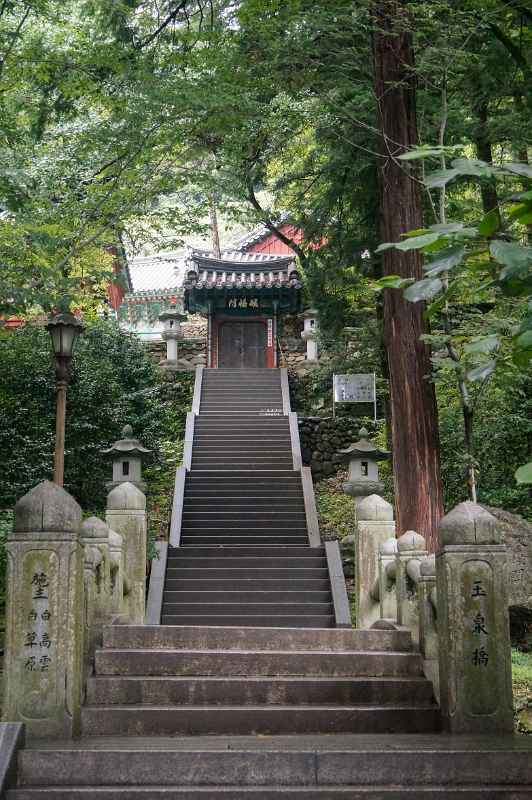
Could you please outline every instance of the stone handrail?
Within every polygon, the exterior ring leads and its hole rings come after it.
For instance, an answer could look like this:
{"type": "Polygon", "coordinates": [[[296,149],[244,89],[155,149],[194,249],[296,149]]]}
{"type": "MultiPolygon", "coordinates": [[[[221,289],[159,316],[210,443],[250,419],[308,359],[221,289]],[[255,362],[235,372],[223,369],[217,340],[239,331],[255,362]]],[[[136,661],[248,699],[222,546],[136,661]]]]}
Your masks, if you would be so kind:
{"type": "Polygon", "coordinates": [[[80,711],[87,679],[92,674],[95,649],[101,645],[103,626],[119,621],[137,624],[144,623],[146,559],[146,518],[144,494],[131,483],[120,483],[108,495],[106,522],[94,516],[83,521],[79,505],[65,490],[45,480],[22,498],[15,507],[14,526],[7,543],[8,558],[3,720],[11,722],[24,721],[28,737],[72,738],[80,733],[80,711]]]}

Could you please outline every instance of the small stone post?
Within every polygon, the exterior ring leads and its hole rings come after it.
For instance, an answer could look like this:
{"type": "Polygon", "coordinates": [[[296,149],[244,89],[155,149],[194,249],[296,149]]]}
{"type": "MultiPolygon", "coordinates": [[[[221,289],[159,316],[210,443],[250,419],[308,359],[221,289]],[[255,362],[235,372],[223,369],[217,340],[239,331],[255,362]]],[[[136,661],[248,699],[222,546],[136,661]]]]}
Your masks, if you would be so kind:
{"type": "Polygon", "coordinates": [[[8,561],[3,716],[4,721],[25,722],[30,737],[69,738],[79,733],[82,686],[83,578],[82,551],[79,539],[81,508],[63,488],[45,480],[16,503],[14,527],[7,544],[8,561]]]}
{"type": "Polygon", "coordinates": [[[414,643],[419,645],[419,624],[417,590],[417,585],[420,575],[421,562],[427,555],[425,539],[419,534],[413,531],[407,531],[397,540],[396,571],[397,612],[397,621],[399,625],[406,627],[411,631],[414,643]]]}
{"type": "Polygon", "coordinates": [[[379,591],[380,619],[396,622],[397,618],[397,599],[395,579],[396,577],[396,567],[397,539],[393,536],[379,545],[379,591]]]}
{"type": "Polygon", "coordinates": [[[107,525],[97,517],[93,516],[83,521],[81,528],[81,541],[84,548],[94,547],[101,555],[96,568],[96,593],[94,598],[95,606],[95,617],[102,620],[108,615],[110,598],[110,585],[111,581],[110,570],[109,529],[107,525]]]}
{"type": "Polygon", "coordinates": [[[318,344],[317,340],[318,330],[318,319],[319,317],[317,309],[308,309],[299,316],[303,318],[304,329],[301,333],[301,337],[306,343],[306,361],[311,363],[318,361],[318,344]]]}
{"type": "Polygon", "coordinates": [[[145,613],[146,551],[147,540],[146,497],[137,487],[130,483],[122,483],[110,491],[107,501],[106,521],[109,527],[121,535],[123,539],[124,567],[124,575],[128,588],[128,593],[124,599],[124,613],[131,624],[143,624],[145,613]]]}
{"type": "Polygon", "coordinates": [[[395,526],[392,506],[379,495],[385,488],[379,479],[378,462],[389,457],[389,452],[378,447],[368,439],[369,433],[364,427],[358,432],[361,439],[335,454],[337,462],[348,464],[348,481],[342,485],[343,491],[355,498],[355,582],[357,617],[356,623],[358,628],[368,628],[380,618],[379,593],[379,549],[381,544],[391,537],[395,537],[395,526]]]}
{"type": "Polygon", "coordinates": [[[358,500],[356,507],[355,552],[355,583],[357,618],[356,622],[358,628],[370,628],[373,623],[381,617],[377,593],[379,585],[379,548],[385,541],[394,536],[395,530],[392,505],[376,494],[358,500]]]}
{"type": "Polygon", "coordinates": [[[513,713],[508,601],[508,563],[506,549],[500,542],[500,535],[495,518],[480,506],[470,501],[459,505],[443,518],[439,526],[441,549],[436,558],[441,709],[445,727],[450,733],[473,733],[494,734],[511,733],[513,729],[513,713]]]}
{"type": "Polygon", "coordinates": [[[188,316],[178,312],[176,308],[162,313],[158,318],[163,325],[163,329],[161,336],[167,347],[166,358],[160,362],[160,366],[175,370],[178,366],[178,341],[184,337],[183,331],[181,329],[181,322],[185,322],[188,316]]]}
{"type": "Polygon", "coordinates": [[[423,660],[423,666],[425,675],[433,684],[435,696],[439,700],[438,640],[436,610],[437,606],[436,575],[435,555],[430,555],[422,560],[420,566],[420,577],[417,585],[418,597],[419,632],[419,647],[423,660]]]}
{"type": "Polygon", "coordinates": [[[103,559],[99,549],[87,544],[84,548],[84,561],[83,565],[84,583],[84,630],[83,634],[84,648],[83,652],[84,674],[84,684],[87,677],[92,674],[94,653],[98,642],[98,629],[95,621],[97,616],[96,610],[97,604],[97,571],[103,559]]]}
{"type": "Polygon", "coordinates": [[[121,614],[123,610],[123,606],[125,590],[124,583],[123,548],[123,539],[121,535],[110,529],[109,534],[110,564],[110,577],[111,581],[110,590],[110,603],[109,608],[111,617],[115,618],[121,614]]]}

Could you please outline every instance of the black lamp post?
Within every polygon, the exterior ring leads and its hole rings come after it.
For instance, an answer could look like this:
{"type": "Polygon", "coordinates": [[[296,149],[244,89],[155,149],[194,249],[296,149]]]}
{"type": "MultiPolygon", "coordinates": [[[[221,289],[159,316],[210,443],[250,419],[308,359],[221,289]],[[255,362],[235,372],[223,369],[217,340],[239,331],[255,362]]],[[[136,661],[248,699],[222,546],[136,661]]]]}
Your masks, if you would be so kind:
{"type": "Polygon", "coordinates": [[[69,313],[61,313],[50,320],[46,328],[50,332],[55,359],[56,385],[56,434],[54,458],[54,473],[53,480],[58,486],[63,486],[64,474],[65,428],[66,408],[66,393],[70,375],[70,365],[77,336],[85,329],[82,323],[73,315],[69,313]]]}

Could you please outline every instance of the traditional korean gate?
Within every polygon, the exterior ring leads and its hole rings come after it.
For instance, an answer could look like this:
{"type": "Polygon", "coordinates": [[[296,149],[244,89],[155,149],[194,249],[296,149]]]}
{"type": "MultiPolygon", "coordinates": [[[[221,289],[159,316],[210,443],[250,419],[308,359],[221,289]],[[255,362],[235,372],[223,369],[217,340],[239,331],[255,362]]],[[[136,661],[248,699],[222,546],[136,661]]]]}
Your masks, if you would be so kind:
{"type": "Polygon", "coordinates": [[[219,327],[218,367],[222,368],[239,369],[266,368],[266,325],[261,322],[234,321],[236,322],[225,322],[219,327]]]}

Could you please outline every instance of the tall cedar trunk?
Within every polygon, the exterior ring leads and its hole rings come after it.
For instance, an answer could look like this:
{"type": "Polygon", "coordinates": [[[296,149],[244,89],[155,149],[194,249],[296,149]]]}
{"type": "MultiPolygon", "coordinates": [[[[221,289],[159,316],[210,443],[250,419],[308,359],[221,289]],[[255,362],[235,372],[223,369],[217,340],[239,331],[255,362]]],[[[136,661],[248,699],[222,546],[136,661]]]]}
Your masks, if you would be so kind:
{"type": "MultiPolygon", "coordinates": [[[[493,163],[492,150],[488,127],[488,105],[486,101],[476,106],[475,110],[477,117],[476,144],[477,154],[479,159],[491,165],[493,163]]],[[[500,213],[497,190],[495,179],[482,179],[480,183],[480,187],[482,203],[484,214],[495,211],[499,219],[499,228],[501,224],[500,213]]]]}
{"type": "MultiPolygon", "coordinates": [[[[398,535],[411,528],[425,536],[430,550],[437,550],[437,525],[443,513],[442,494],[439,461],[439,437],[434,387],[428,378],[431,371],[429,348],[419,339],[427,329],[423,318],[424,304],[405,301],[400,290],[386,290],[384,301],[384,336],[388,359],[392,424],[393,464],[398,535]]],[[[378,125],[381,136],[381,151],[384,156],[380,168],[380,229],[383,242],[397,241],[408,230],[421,228],[423,224],[421,200],[418,184],[410,177],[404,163],[396,161],[395,157],[417,143],[413,40],[401,23],[406,18],[405,3],[400,0],[383,0],[374,5],[374,85],[378,111],[378,125]]],[[[420,278],[422,274],[422,258],[418,253],[389,250],[383,253],[383,274],[420,278]]]]}

